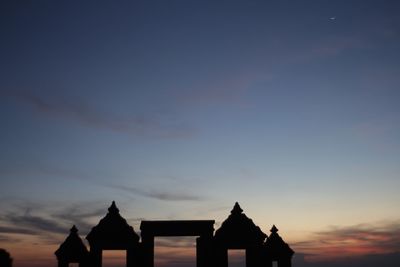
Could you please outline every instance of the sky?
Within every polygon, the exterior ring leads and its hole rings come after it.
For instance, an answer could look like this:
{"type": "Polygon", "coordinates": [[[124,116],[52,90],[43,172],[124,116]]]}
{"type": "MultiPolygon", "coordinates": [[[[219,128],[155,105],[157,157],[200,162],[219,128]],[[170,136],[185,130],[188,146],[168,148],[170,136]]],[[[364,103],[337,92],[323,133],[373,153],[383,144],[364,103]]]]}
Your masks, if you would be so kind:
{"type": "MultiPolygon", "coordinates": [[[[138,233],[141,220],[198,219],[215,219],[217,229],[237,200],[246,214],[267,234],[273,223],[280,229],[279,233],[296,252],[293,267],[352,267],[399,266],[400,262],[400,101],[400,2],[393,0],[216,1],[172,0],[148,1],[93,1],[8,0],[0,2],[0,246],[11,253],[15,267],[55,266],[54,252],[75,223],[83,239],[106,213],[114,199],[122,215],[138,233]]],[[[159,240],[156,250],[159,266],[194,267],[193,239],[176,239],[159,240]],[[170,260],[171,248],[180,256],[170,260]]]]}

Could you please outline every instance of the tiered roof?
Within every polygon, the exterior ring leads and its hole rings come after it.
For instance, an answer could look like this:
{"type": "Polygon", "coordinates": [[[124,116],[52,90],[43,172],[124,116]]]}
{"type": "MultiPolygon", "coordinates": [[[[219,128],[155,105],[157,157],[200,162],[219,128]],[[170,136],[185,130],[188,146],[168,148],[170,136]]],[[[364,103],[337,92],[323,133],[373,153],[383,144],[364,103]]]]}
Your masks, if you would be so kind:
{"type": "Polygon", "coordinates": [[[88,251],[86,247],[83,243],[81,238],[79,237],[78,233],[78,229],[74,226],[70,229],[70,233],[69,235],[64,242],[60,245],[59,249],[55,252],[57,259],[64,261],[71,262],[80,262],[86,258],[88,254],[88,251]]]}
{"type": "Polygon", "coordinates": [[[215,233],[215,240],[222,245],[231,248],[241,248],[253,245],[258,245],[262,244],[267,235],[261,231],[259,227],[255,225],[253,221],[244,214],[239,204],[236,202],[228,218],[224,221],[219,229],[215,233]]]}
{"type": "Polygon", "coordinates": [[[105,249],[124,249],[134,244],[138,243],[139,237],[135,232],[132,226],[130,226],[124,218],[120,215],[119,210],[116,206],[115,202],[113,201],[111,206],[109,207],[107,215],[101,219],[97,226],[93,227],[91,231],[86,238],[89,242],[91,246],[99,246],[105,249]]]}
{"type": "Polygon", "coordinates": [[[289,258],[293,256],[294,252],[289,246],[286,242],[284,242],[277,232],[279,231],[277,227],[273,225],[270,231],[271,233],[269,237],[265,243],[265,246],[267,250],[269,255],[271,256],[273,260],[275,260],[283,258],[289,258]]]}

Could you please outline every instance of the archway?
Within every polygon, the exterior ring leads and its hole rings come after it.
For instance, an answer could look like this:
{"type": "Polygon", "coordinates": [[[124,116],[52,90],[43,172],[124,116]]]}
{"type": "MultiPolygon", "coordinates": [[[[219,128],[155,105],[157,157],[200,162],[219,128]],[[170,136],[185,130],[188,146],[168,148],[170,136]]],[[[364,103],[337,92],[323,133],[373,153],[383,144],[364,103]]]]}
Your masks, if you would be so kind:
{"type": "Polygon", "coordinates": [[[181,220],[179,221],[142,221],[140,228],[141,229],[143,260],[143,267],[154,267],[154,238],[157,236],[199,236],[196,240],[196,263],[197,267],[204,267],[211,266],[210,262],[212,249],[211,245],[214,228],[213,227],[215,220],[181,220]]]}
{"type": "Polygon", "coordinates": [[[89,242],[90,246],[90,256],[92,267],[102,267],[103,254],[103,250],[114,250],[126,251],[126,267],[135,267],[140,266],[139,259],[139,236],[135,233],[133,229],[119,213],[118,209],[113,201],[106,216],[100,220],[99,224],[93,228],[86,238],[89,242]]]}
{"type": "Polygon", "coordinates": [[[244,214],[238,203],[236,203],[227,219],[223,222],[221,226],[216,232],[214,238],[214,266],[223,267],[228,267],[228,250],[236,249],[245,251],[245,257],[246,267],[259,267],[263,266],[262,256],[264,239],[268,236],[260,230],[261,229],[253,223],[253,221],[244,214]]]}

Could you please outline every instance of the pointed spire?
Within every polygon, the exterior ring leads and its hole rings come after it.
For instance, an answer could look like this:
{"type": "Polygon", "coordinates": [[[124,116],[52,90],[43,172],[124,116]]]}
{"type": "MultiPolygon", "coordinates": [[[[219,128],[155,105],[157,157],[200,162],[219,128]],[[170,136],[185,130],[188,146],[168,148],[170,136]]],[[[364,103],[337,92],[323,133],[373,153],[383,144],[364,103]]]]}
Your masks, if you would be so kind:
{"type": "Polygon", "coordinates": [[[70,233],[75,234],[79,231],[78,230],[74,224],[73,226],[70,230],[70,233]]]}
{"type": "Polygon", "coordinates": [[[279,231],[277,227],[274,225],[273,225],[270,231],[272,233],[277,233],[279,231]]]}
{"type": "Polygon", "coordinates": [[[132,226],[130,226],[127,222],[121,215],[114,201],[113,200],[111,205],[108,209],[108,213],[101,219],[97,225],[92,228],[92,229],[86,237],[86,238],[91,246],[97,246],[98,242],[106,244],[124,244],[137,244],[140,238],[134,231],[132,226]]]}
{"type": "Polygon", "coordinates": [[[239,202],[236,202],[231,212],[232,215],[238,215],[242,213],[243,211],[238,203],[239,202]]]}
{"type": "Polygon", "coordinates": [[[119,210],[116,206],[115,201],[112,201],[112,203],[110,207],[108,209],[109,213],[116,214],[114,213],[119,213],[119,210]]]}
{"type": "Polygon", "coordinates": [[[70,262],[75,262],[83,260],[87,255],[88,252],[86,248],[78,234],[77,235],[78,230],[74,224],[70,230],[70,233],[65,240],[55,252],[56,255],[58,260],[70,262]]]}

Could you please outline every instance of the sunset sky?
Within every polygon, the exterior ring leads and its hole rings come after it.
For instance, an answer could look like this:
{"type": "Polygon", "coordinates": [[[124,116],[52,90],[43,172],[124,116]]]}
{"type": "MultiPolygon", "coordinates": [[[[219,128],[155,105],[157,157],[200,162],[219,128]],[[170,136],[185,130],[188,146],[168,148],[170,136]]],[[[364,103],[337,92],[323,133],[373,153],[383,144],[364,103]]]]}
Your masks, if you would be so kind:
{"type": "MultiPolygon", "coordinates": [[[[6,0],[0,2],[0,246],[11,253],[15,267],[56,267],[54,252],[75,223],[83,239],[107,212],[114,199],[122,214],[138,233],[140,220],[175,219],[216,219],[216,230],[238,200],[246,214],[267,234],[274,223],[282,237],[295,250],[294,267],[355,267],[400,266],[400,1],[373,0],[229,1],[162,0],[158,1],[96,1],[6,0]]],[[[194,267],[194,248],[187,248],[195,239],[159,239],[156,251],[159,266],[194,267]]]]}

